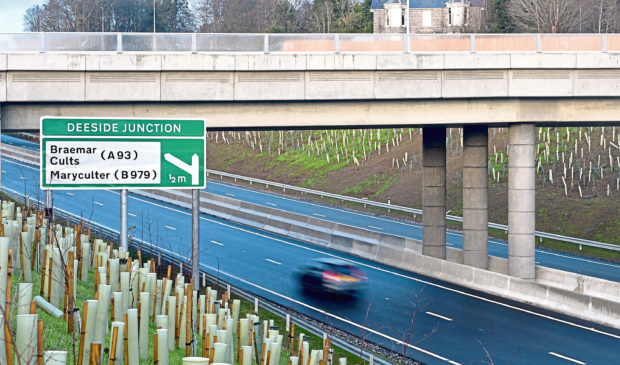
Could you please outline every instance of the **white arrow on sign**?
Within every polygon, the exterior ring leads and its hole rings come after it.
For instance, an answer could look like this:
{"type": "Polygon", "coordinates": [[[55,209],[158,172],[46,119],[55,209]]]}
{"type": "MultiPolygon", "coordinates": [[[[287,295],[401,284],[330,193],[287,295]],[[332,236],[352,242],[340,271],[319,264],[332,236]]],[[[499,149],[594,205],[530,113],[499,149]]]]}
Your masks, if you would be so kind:
{"type": "Polygon", "coordinates": [[[164,156],[165,160],[169,162],[183,170],[191,175],[191,185],[199,185],[199,157],[196,153],[192,155],[192,160],[191,165],[189,165],[183,161],[173,155],[167,152],[164,156]]]}

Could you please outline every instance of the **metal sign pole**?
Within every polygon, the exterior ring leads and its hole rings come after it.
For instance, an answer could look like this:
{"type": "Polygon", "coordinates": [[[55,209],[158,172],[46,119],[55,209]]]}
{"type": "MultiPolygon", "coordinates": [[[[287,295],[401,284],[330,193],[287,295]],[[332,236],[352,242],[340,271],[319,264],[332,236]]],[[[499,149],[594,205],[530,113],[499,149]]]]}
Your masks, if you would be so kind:
{"type": "Polygon", "coordinates": [[[122,250],[128,251],[128,221],[127,223],[128,215],[128,203],[127,201],[128,193],[127,189],[121,189],[120,208],[121,212],[120,213],[121,215],[120,219],[121,223],[119,241],[119,245],[122,250]]]}
{"type": "Polygon", "coordinates": [[[191,258],[192,262],[192,278],[194,282],[194,287],[197,288],[199,287],[199,274],[200,232],[199,220],[200,208],[200,189],[192,189],[192,254],[191,258]]]}

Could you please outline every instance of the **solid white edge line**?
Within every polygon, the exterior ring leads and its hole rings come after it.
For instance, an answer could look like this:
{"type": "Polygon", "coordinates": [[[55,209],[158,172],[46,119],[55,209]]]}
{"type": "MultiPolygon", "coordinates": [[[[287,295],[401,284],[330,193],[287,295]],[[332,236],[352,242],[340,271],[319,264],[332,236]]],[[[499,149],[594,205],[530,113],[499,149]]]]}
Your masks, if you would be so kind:
{"type": "MultiPolygon", "coordinates": [[[[544,318],[552,320],[579,328],[587,330],[614,338],[620,339],[620,336],[569,322],[523,309],[476,296],[448,288],[443,289],[455,292],[499,305],[535,315],[544,318]]],[[[282,298],[301,305],[324,315],[339,319],[339,317],[304,303],[249,282],[220,270],[201,263],[200,266],[208,269],[214,272],[218,272],[242,282],[282,298]]],[[[343,318],[342,321],[358,328],[363,328],[376,335],[383,337],[400,345],[404,345],[411,348],[455,365],[460,365],[460,363],[445,358],[441,356],[413,345],[404,343],[400,340],[350,321],[343,318]]],[[[297,244],[289,243],[283,240],[275,239],[256,233],[205,218],[201,216],[201,220],[207,221],[236,229],[277,241],[303,248],[312,251],[336,257],[338,256],[330,254],[317,250],[303,247],[297,244]]],[[[168,207],[131,196],[133,199],[157,206],[189,216],[191,213],[184,212],[168,207]]],[[[189,258],[178,254],[161,247],[155,246],[160,250],[173,256],[189,260],[189,258]]],[[[396,273],[391,273],[415,281],[424,282],[424,281],[396,273]]],[[[119,231],[98,223],[97,224],[116,233],[119,231]]],[[[365,266],[390,273],[389,271],[368,265],[361,264],[365,266]]],[[[24,195],[7,187],[4,188],[18,195],[24,195]]],[[[80,218],[76,215],[58,208],[56,208],[72,216],[80,218]]],[[[109,190],[105,190],[119,195],[119,193],[109,190]]],[[[427,284],[439,287],[441,286],[431,283],[427,284]]],[[[135,238],[138,241],[145,243],[145,241],[135,238]]],[[[346,261],[355,262],[352,259],[346,261]]],[[[148,244],[153,246],[152,242],[148,244]]]]}
{"type": "Polygon", "coordinates": [[[453,319],[448,317],[444,316],[428,311],[425,313],[435,317],[448,321],[453,321],[453,319]]]}
{"type": "MultiPolygon", "coordinates": [[[[267,193],[257,190],[248,189],[211,180],[212,184],[220,185],[229,188],[236,189],[262,195],[273,197],[298,203],[301,202],[308,205],[355,215],[406,226],[411,227],[422,228],[421,224],[388,219],[383,218],[367,214],[336,208],[334,207],[321,205],[299,199],[288,198],[267,193]]],[[[572,259],[616,268],[620,269],[620,266],[606,263],[583,259],[577,257],[571,256],[539,250],[536,250],[536,252],[562,257],[570,260],[572,259]]],[[[507,243],[491,239],[489,239],[489,243],[498,244],[498,245],[507,246],[507,243]]],[[[462,237],[462,233],[458,233],[447,230],[446,234],[458,237],[462,237]]],[[[225,194],[234,196],[234,195],[227,193],[225,194]]],[[[214,193],[212,194],[219,195],[214,193]]]]}
{"type": "Polygon", "coordinates": [[[266,261],[279,265],[283,264],[274,260],[269,259],[265,259],[266,261]]]}
{"type": "MultiPolygon", "coordinates": [[[[261,233],[251,231],[225,223],[212,220],[201,216],[201,220],[208,221],[220,225],[228,227],[257,236],[271,240],[325,255],[338,258],[369,268],[428,285],[490,303],[512,309],[543,318],[593,332],[613,338],[620,339],[620,335],[617,335],[593,328],[588,327],[561,319],[522,308],[517,307],[473,294],[464,292],[456,289],[450,288],[424,280],[415,278],[386,269],[360,262],[316,249],[308,247],[281,239],[267,236],[261,233]]],[[[191,213],[181,211],[152,202],[146,201],[131,195],[131,197],[136,200],[141,201],[186,215],[191,216],[191,213]]]]}
{"type": "Polygon", "coordinates": [[[225,245],[221,243],[213,240],[210,241],[210,242],[217,245],[222,246],[223,246],[225,245]]]}
{"type": "MultiPolygon", "coordinates": [[[[620,269],[620,266],[602,262],[598,262],[577,257],[564,255],[562,254],[546,251],[538,250],[537,248],[536,252],[569,259],[591,263],[597,265],[601,265],[620,269]]],[[[385,221],[408,226],[421,228],[423,225],[415,224],[410,224],[403,222],[379,218],[369,215],[327,207],[334,210],[362,216],[369,217],[385,221]]],[[[235,186],[224,184],[212,181],[212,183],[247,191],[253,192],[259,194],[272,196],[272,195],[253,190],[235,187],[235,186]]],[[[13,161],[3,157],[3,161],[27,168],[37,171],[39,171],[39,169],[13,161]]],[[[490,238],[489,243],[498,244],[498,245],[507,246],[507,243],[491,239],[490,238]]],[[[455,233],[447,230],[446,234],[461,237],[463,233],[455,233]]],[[[279,197],[279,198],[291,201],[298,202],[303,200],[296,200],[279,197]]],[[[310,205],[324,207],[322,206],[310,203],[305,203],[310,205]]],[[[226,193],[226,195],[235,196],[234,194],[226,193]]],[[[107,191],[112,191],[110,190],[104,189],[107,191]]]]}
{"type": "MultiPolygon", "coordinates": [[[[199,219],[241,231],[278,242],[297,247],[329,256],[339,258],[366,267],[425,284],[473,298],[490,303],[533,315],[542,318],[565,324],[574,327],[586,330],[620,340],[620,335],[617,335],[593,328],[588,327],[561,319],[504,303],[499,302],[476,295],[429,282],[425,280],[415,278],[375,266],[359,262],[315,249],[281,239],[273,238],[257,232],[253,232],[221,222],[202,217],[199,219]]],[[[129,198],[140,201],[185,215],[191,216],[191,213],[185,212],[150,201],[145,200],[132,195],[129,198]]],[[[4,188],[19,195],[24,195],[6,187],[4,188]]],[[[118,195],[120,193],[110,190],[105,190],[118,195]]],[[[24,166],[34,170],[38,170],[28,166],[24,166]]],[[[74,213],[66,212],[76,217],[74,213]]],[[[105,226],[103,226],[116,232],[117,231],[105,226]]],[[[182,257],[175,253],[172,254],[182,257]]],[[[162,248],[158,248],[167,251],[169,251],[162,248]]]]}
{"type": "Polygon", "coordinates": [[[573,362],[577,364],[584,365],[586,365],[586,363],[582,361],[575,359],[553,352],[548,352],[549,354],[565,360],[573,362]]]}

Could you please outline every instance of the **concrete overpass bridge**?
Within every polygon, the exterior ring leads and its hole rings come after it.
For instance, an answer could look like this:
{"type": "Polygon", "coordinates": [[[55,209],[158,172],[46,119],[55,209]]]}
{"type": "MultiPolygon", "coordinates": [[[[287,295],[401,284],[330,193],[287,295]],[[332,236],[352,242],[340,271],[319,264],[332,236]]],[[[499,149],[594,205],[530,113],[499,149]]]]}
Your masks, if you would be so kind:
{"type": "Polygon", "coordinates": [[[418,126],[424,127],[423,140],[423,254],[445,260],[446,126],[464,127],[463,214],[464,245],[463,264],[487,269],[487,153],[489,125],[509,127],[509,187],[508,192],[509,248],[508,271],[512,277],[535,280],[535,127],[566,125],[618,125],[620,115],[620,35],[477,34],[467,35],[367,35],[298,34],[292,35],[243,34],[159,34],[28,33],[22,34],[0,34],[0,115],[3,130],[38,130],[40,116],[157,117],[203,117],[211,129],[364,128],[418,126]]]}

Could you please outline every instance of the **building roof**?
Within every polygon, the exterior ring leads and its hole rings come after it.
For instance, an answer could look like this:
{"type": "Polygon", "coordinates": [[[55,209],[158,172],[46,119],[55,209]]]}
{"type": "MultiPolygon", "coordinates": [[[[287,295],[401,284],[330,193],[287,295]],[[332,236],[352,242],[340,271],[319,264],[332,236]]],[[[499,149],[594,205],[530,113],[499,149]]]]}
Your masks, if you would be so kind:
{"type": "MultiPolygon", "coordinates": [[[[445,7],[445,3],[451,0],[410,0],[409,8],[413,9],[418,8],[441,8],[445,7]]],[[[406,0],[372,0],[371,9],[383,9],[385,3],[397,3],[400,1],[401,4],[406,4],[406,0]]],[[[471,7],[484,7],[487,0],[471,0],[471,7]]]]}

